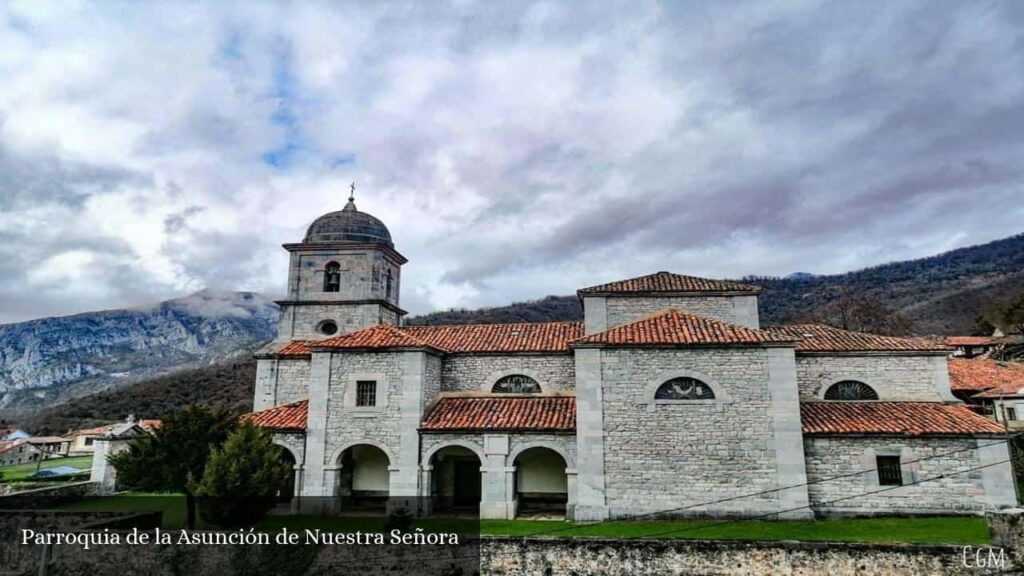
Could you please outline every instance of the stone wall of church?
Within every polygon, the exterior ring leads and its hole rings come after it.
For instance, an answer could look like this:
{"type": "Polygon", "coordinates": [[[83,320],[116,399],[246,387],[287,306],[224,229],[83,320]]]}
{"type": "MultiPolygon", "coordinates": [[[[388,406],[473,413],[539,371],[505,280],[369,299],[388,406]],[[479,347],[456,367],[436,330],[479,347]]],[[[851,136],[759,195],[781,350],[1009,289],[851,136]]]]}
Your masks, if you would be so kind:
{"type": "Polygon", "coordinates": [[[675,308],[688,313],[701,315],[725,322],[753,328],[759,328],[757,301],[756,296],[674,296],[672,297],[610,297],[604,299],[606,308],[607,328],[628,323],[667,308],[675,308]]]}
{"type": "Polygon", "coordinates": [[[292,358],[272,359],[262,358],[257,361],[257,373],[254,391],[254,410],[259,410],[308,398],[310,371],[310,360],[306,358],[292,358]]]}
{"type": "Polygon", "coordinates": [[[347,334],[363,328],[381,324],[398,324],[398,316],[394,311],[379,305],[371,304],[345,304],[286,306],[282,312],[279,324],[278,333],[281,340],[301,339],[316,340],[329,337],[318,331],[318,325],[327,320],[334,321],[339,329],[335,335],[347,334]]]}
{"type": "Polygon", "coordinates": [[[351,250],[324,250],[297,252],[292,254],[289,275],[289,299],[305,300],[349,300],[386,299],[398,306],[400,267],[386,257],[385,253],[378,250],[368,249],[359,251],[351,250]],[[324,270],[329,261],[340,264],[341,276],[340,290],[336,292],[324,292],[324,270]],[[387,274],[390,270],[392,278],[390,298],[387,293],[387,274]]]}
{"type": "Polygon", "coordinates": [[[423,390],[422,409],[424,413],[428,405],[436,399],[441,390],[442,366],[442,360],[438,355],[426,354],[425,378],[423,390]]]}
{"type": "Polygon", "coordinates": [[[819,515],[853,515],[907,513],[939,514],[976,512],[1015,503],[1008,463],[975,470],[971,469],[1005,460],[1005,446],[996,439],[953,438],[861,437],[805,437],[804,444],[809,497],[813,509],[819,515]],[[876,459],[879,455],[900,456],[904,487],[893,487],[879,484],[876,459]],[[961,475],[956,472],[972,470],[961,475]]]}
{"type": "Polygon", "coordinates": [[[336,458],[338,449],[353,442],[368,440],[386,445],[394,457],[400,450],[402,381],[405,365],[403,352],[388,352],[358,353],[348,352],[336,355],[331,367],[326,426],[325,465],[333,465],[332,456],[336,458]],[[377,382],[377,405],[373,407],[355,407],[356,382],[360,380],[373,380],[377,382]]]}
{"type": "Polygon", "coordinates": [[[575,369],[573,357],[568,354],[539,355],[535,354],[491,354],[485,355],[466,354],[462,355],[450,355],[445,358],[442,369],[442,391],[489,391],[494,382],[500,377],[511,374],[523,374],[531,377],[538,381],[543,391],[572,390],[575,384],[575,369]]]}
{"type": "Polygon", "coordinates": [[[948,372],[945,357],[929,356],[810,356],[798,354],[796,359],[798,384],[801,400],[819,400],[828,387],[840,380],[857,380],[869,385],[876,391],[881,401],[949,401],[954,400],[948,393],[948,372]],[[946,394],[942,395],[940,391],[944,387],[946,394]]]}
{"type": "Polygon", "coordinates": [[[671,510],[674,516],[711,514],[721,516],[760,513],[779,509],[779,497],[773,493],[704,507],[702,503],[771,489],[777,485],[777,471],[769,393],[768,349],[740,349],[646,350],[604,350],[601,357],[604,435],[604,477],[606,501],[611,517],[671,510]],[[654,389],[667,379],[684,373],[694,375],[709,383],[716,392],[716,400],[669,404],[653,403],[654,389]]]}

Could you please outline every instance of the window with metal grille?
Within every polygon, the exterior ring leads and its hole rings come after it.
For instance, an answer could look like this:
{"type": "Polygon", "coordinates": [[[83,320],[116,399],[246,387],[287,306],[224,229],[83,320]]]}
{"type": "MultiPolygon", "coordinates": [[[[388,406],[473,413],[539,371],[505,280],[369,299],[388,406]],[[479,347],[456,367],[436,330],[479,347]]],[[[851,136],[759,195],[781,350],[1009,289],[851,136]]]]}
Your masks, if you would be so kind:
{"type": "Polygon", "coordinates": [[[1013,421],[1017,420],[1017,414],[1015,408],[1006,408],[1005,411],[1006,419],[1009,421],[1013,421]]]}
{"type": "Polygon", "coordinates": [[[702,381],[689,377],[676,377],[664,383],[656,390],[655,400],[711,400],[715,398],[714,393],[710,387],[702,381]]]}
{"type": "Polygon", "coordinates": [[[508,375],[501,378],[492,386],[492,393],[511,393],[534,394],[541,392],[541,386],[534,380],[526,375],[508,375]]]}
{"type": "Polygon", "coordinates": [[[899,456],[877,456],[876,461],[876,466],[880,485],[887,485],[898,486],[903,485],[902,475],[899,456]]]}
{"type": "Polygon", "coordinates": [[[356,407],[371,407],[376,405],[376,381],[357,381],[356,386],[356,407]]]}
{"type": "Polygon", "coordinates": [[[339,263],[331,261],[326,265],[324,273],[324,279],[323,292],[340,292],[341,274],[341,267],[339,263]]]}
{"type": "Polygon", "coordinates": [[[848,380],[835,383],[829,387],[824,396],[825,400],[842,400],[846,401],[857,400],[878,400],[878,395],[872,388],[865,383],[853,380],[848,380]]]}

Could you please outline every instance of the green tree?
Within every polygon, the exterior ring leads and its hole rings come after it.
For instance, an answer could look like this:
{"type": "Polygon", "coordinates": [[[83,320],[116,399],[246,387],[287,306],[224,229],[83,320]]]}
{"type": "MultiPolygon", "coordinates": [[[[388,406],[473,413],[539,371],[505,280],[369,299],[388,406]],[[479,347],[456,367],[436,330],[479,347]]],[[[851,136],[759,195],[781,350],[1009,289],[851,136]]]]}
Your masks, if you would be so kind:
{"type": "Polygon", "coordinates": [[[258,428],[246,424],[233,431],[221,448],[214,450],[211,454],[201,481],[194,486],[194,493],[199,499],[199,509],[204,521],[218,526],[229,527],[250,526],[256,524],[276,505],[278,492],[285,487],[291,476],[291,466],[282,459],[282,447],[273,444],[271,434],[258,428]]]}
{"type": "Polygon", "coordinates": [[[196,509],[196,499],[191,487],[195,480],[202,477],[211,451],[222,444],[237,425],[236,416],[226,411],[193,406],[164,418],[161,426],[152,433],[134,438],[130,441],[128,450],[110,457],[110,461],[117,471],[119,483],[131,489],[159,492],[183,492],[186,496],[187,515],[186,528],[195,529],[196,509]]]}
{"type": "Polygon", "coordinates": [[[1003,320],[1010,332],[1020,334],[1024,334],[1024,291],[1018,297],[1010,302],[1003,310],[1003,320]]]}
{"type": "Polygon", "coordinates": [[[996,329],[996,326],[983,315],[977,315],[974,320],[972,327],[970,331],[970,335],[975,336],[991,336],[996,329]]]}

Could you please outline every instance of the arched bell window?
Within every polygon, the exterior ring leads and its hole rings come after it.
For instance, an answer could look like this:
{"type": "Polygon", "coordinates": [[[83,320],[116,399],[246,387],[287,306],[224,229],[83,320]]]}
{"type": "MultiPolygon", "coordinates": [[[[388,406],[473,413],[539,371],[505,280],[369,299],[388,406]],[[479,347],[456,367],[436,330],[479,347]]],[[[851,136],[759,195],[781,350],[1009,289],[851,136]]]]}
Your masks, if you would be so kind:
{"type": "Polygon", "coordinates": [[[390,269],[386,273],[386,298],[390,299],[392,295],[392,284],[393,282],[392,273],[390,269]]]}
{"type": "Polygon", "coordinates": [[[323,292],[340,292],[341,276],[341,268],[339,263],[331,261],[325,266],[323,292]]]}
{"type": "Polygon", "coordinates": [[[528,376],[517,374],[505,376],[496,381],[491,390],[494,393],[532,394],[541,393],[541,388],[538,382],[528,376]]]}
{"type": "Polygon", "coordinates": [[[677,377],[669,380],[660,385],[657,390],[655,396],[655,400],[711,400],[715,399],[714,393],[710,386],[703,382],[695,378],[689,377],[677,377]]]}
{"type": "Polygon", "coordinates": [[[825,391],[824,400],[850,401],[865,400],[878,400],[878,396],[874,389],[862,382],[854,380],[843,380],[832,385],[825,391]]]}

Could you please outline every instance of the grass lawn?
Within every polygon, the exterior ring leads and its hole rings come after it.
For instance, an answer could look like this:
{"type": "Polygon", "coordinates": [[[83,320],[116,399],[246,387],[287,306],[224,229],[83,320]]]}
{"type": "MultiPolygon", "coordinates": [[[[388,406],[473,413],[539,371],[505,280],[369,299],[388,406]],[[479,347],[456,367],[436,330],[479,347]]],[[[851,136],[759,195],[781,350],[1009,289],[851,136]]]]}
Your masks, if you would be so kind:
{"type": "MultiPolygon", "coordinates": [[[[895,518],[869,518],[804,521],[626,521],[587,525],[574,525],[566,522],[527,520],[481,520],[481,533],[486,535],[584,537],[710,539],[735,540],[770,540],[893,542],[987,545],[990,541],[985,520],[980,517],[949,517],[895,518]]],[[[65,509],[84,510],[119,510],[130,511],[163,510],[165,528],[180,528],[184,525],[185,503],[183,496],[172,494],[129,494],[91,500],[67,505],[65,509]]],[[[380,518],[270,516],[260,526],[266,530],[314,528],[331,531],[378,530],[384,525],[380,518]]],[[[416,523],[427,531],[438,530],[459,522],[440,518],[430,518],[416,523]]]]}
{"type": "Polygon", "coordinates": [[[86,471],[90,469],[92,461],[92,455],[80,456],[46,459],[40,464],[34,462],[23,464],[0,467],[0,480],[5,481],[20,480],[29,477],[35,473],[38,465],[40,469],[46,469],[61,466],[70,466],[86,471]]]}

